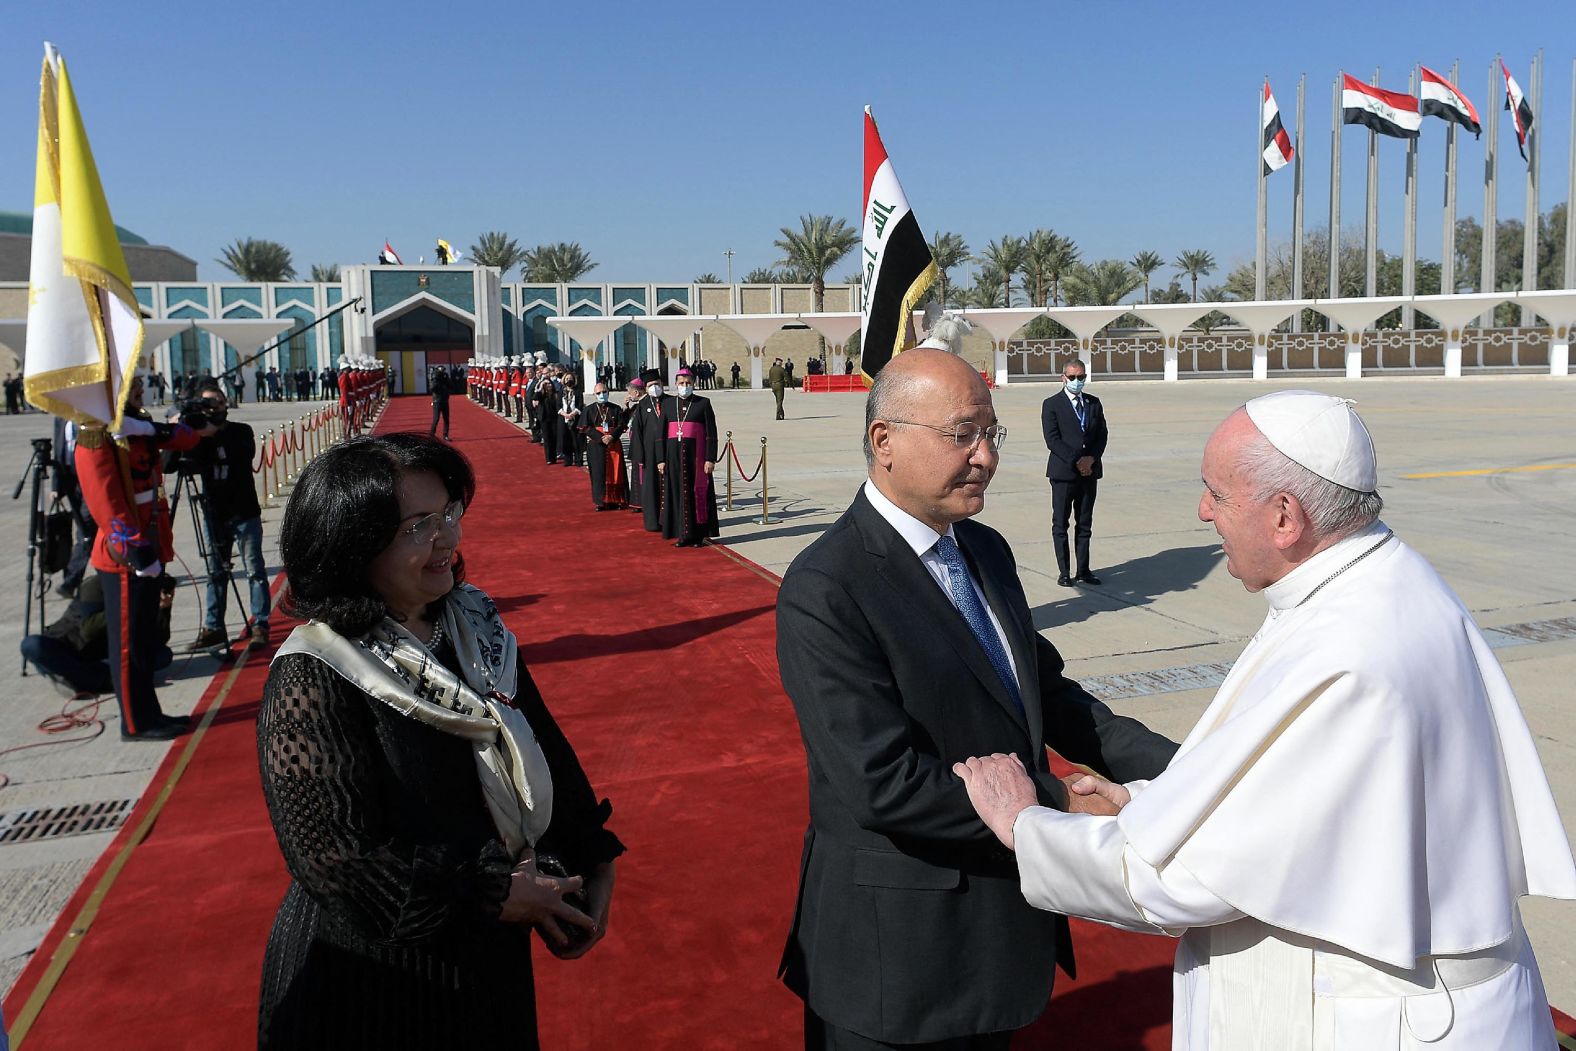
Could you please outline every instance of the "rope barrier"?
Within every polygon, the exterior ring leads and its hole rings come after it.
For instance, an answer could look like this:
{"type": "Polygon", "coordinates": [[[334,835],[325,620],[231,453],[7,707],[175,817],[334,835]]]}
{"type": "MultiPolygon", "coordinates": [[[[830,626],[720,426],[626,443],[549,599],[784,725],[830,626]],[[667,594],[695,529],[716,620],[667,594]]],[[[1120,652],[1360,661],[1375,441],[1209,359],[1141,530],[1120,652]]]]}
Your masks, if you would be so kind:
{"type": "Polygon", "coordinates": [[[777,521],[769,517],[769,486],[767,470],[768,452],[768,439],[764,436],[760,437],[761,455],[753,474],[745,471],[739,458],[736,446],[732,437],[732,432],[728,430],[725,448],[728,464],[726,480],[726,510],[733,510],[733,469],[737,467],[741,480],[746,483],[754,482],[758,476],[761,480],[761,498],[762,508],[760,517],[753,520],[758,524],[773,524],[777,521]]]}

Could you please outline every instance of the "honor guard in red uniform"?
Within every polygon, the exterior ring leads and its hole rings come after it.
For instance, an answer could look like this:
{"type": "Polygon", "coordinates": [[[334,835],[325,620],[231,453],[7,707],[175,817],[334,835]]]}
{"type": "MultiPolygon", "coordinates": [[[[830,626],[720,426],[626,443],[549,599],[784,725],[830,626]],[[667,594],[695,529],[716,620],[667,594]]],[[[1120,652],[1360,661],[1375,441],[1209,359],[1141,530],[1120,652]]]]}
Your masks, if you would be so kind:
{"type": "Polygon", "coordinates": [[[91,565],[98,573],[104,596],[110,666],[121,717],[122,739],[167,740],[189,729],[189,719],[164,715],[154,689],[154,661],[161,644],[158,634],[159,578],[164,565],[174,558],[170,518],[162,487],[161,450],[187,451],[216,429],[210,424],[197,432],[183,423],[153,423],[142,408],[143,382],[140,373],[130,385],[121,431],[113,435],[100,426],[80,428],[76,442],[75,465],[85,501],[99,529],[91,553],[91,565]]]}

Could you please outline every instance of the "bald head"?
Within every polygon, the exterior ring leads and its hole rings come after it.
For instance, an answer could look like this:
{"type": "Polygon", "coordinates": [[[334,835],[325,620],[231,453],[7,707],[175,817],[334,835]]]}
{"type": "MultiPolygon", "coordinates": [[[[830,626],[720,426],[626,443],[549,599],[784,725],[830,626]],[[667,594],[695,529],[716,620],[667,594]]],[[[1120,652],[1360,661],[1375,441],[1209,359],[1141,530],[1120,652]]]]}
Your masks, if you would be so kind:
{"type": "Polygon", "coordinates": [[[989,389],[977,371],[964,359],[945,351],[920,347],[898,354],[878,373],[868,396],[864,444],[867,466],[874,462],[869,429],[876,420],[911,419],[921,405],[957,400],[972,400],[980,396],[988,403],[990,399],[989,389]]]}

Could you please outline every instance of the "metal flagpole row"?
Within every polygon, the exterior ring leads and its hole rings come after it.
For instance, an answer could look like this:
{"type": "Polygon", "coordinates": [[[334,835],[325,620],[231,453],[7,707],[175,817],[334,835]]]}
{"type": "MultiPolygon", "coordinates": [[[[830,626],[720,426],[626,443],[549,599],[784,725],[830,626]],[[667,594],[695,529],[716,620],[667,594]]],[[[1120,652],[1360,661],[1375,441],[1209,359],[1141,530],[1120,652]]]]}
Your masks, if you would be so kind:
{"type": "MultiPolygon", "coordinates": [[[[1505,91],[1499,68],[1499,57],[1497,54],[1490,66],[1485,155],[1485,191],[1479,292],[1492,292],[1497,290],[1496,260],[1497,240],[1497,138],[1499,107],[1496,100],[1505,91]]],[[[1481,317],[1480,325],[1485,328],[1493,326],[1494,312],[1492,308],[1481,317]]]]}
{"type": "MultiPolygon", "coordinates": [[[[1402,278],[1401,295],[1409,297],[1415,295],[1416,265],[1417,181],[1418,136],[1407,140],[1404,179],[1402,278]]],[[[1402,308],[1401,327],[1410,331],[1414,326],[1414,308],[1409,304],[1402,308]]],[[[1418,97],[1419,75],[1415,64],[1409,78],[1409,94],[1418,97]]]]}
{"type": "MultiPolygon", "coordinates": [[[[1455,257],[1456,230],[1457,142],[1458,126],[1453,120],[1446,125],[1445,174],[1443,209],[1443,232],[1441,254],[1441,294],[1453,294],[1456,290],[1455,257]]],[[[1452,65],[1451,84],[1459,84],[1459,59],[1452,65]]]]}
{"type": "MultiPolygon", "coordinates": [[[[1379,174],[1378,133],[1370,128],[1368,136],[1368,147],[1364,246],[1365,254],[1365,296],[1372,298],[1377,295],[1378,196],[1377,187],[1379,174]]],[[[1380,82],[1380,68],[1376,67],[1370,83],[1376,88],[1380,82]]]]}
{"type": "Polygon", "coordinates": [[[1255,255],[1255,299],[1262,301],[1267,298],[1266,289],[1267,224],[1266,207],[1266,195],[1264,125],[1266,95],[1269,89],[1269,81],[1266,75],[1258,96],[1256,131],[1256,197],[1257,201],[1255,255]]]}
{"type": "MultiPolygon", "coordinates": [[[[1328,266],[1328,281],[1327,298],[1340,297],[1341,213],[1341,185],[1342,84],[1344,73],[1338,71],[1333,88],[1332,111],[1330,198],[1329,207],[1328,266]]],[[[1325,324],[1326,330],[1333,331],[1334,322],[1326,320],[1325,324]]]]}
{"type": "MultiPolygon", "coordinates": [[[[1291,297],[1294,301],[1303,299],[1304,221],[1303,174],[1305,137],[1304,132],[1304,109],[1306,74],[1302,74],[1299,80],[1297,95],[1296,138],[1294,145],[1293,196],[1292,280],[1291,297]]],[[[1302,312],[1298,311],[1292,318],[1292,332],[1302,331],[1302,312]]]]}
{"type": "MultiPolygon", "coordinates": [[[[1530,291],[1538,289],[1539,183],[1541,140],[1543,136],[1541,99],[1542,95],[1542,49],[1533,56],[1527,92],[1534,118],[1526,137],[1527,165],[1521,290],[1530,291]]],[[[1536,314],[1532,307],[1523,305],[1521,312],[1521,325],[1528,326],[1536,323],[1536,314]]]]}

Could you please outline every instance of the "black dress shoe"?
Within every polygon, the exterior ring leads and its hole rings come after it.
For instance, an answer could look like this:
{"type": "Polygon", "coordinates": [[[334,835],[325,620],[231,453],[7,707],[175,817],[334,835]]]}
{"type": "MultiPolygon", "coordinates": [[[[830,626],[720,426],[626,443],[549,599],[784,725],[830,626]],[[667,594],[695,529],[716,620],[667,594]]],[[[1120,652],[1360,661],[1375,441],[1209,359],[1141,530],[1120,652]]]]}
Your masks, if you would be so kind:
{"type": "Polygon", "coordinates": [[[1101,583],[1100,579],[1088,571],[1084,571],[1077,574],[1076,581],[1099,587],[1101,583]]]}
{"type": "Polygon", "coordinates": [[[171,740],[187,732],[188,726],[172,721],[161,721],[152,724],[134,733],[129,733],[123,729],[120,734],[122,741],[166,741],[171,740]]]}
{"type": "Polygon", "coordinates": [[[1058,575],[1056,583],[1060,586],[1069,588],[1074,586],[1072,579],[1064,573],[1058,575]]]}

